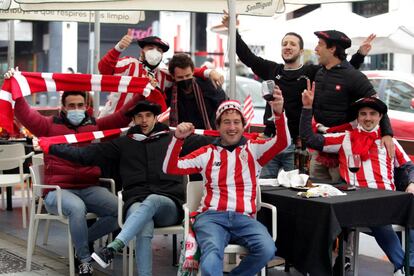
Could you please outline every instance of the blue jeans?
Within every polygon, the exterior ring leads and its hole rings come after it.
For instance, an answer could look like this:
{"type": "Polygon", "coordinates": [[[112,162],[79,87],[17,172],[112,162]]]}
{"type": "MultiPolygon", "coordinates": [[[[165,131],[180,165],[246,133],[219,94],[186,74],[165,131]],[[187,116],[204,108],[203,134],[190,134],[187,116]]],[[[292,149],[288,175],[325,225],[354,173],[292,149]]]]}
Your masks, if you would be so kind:
{"type": "Polygon", "coordinates": [[[294,169],[294,159],[295,145],[293,142],[291,145],[282,152],[278,154],[263,167],[261,173],[260,178],[277,178],[279,170],[283,168],[285,171],[289,171],[294,169]]]}
{"type": "Polygon", "coordinates": [[[233,275],[244,276],[257,274],[275,255],[276,249],[275,244],[265,227],[255,219],[239,213],[233,212],[222,212],[209,210],[198,215],[193,226],[197,242],[201,251],[201,275],[206,276],[210,276],[223,275],[223,266],[224,248],[230,243],[238,244],[246,248],[250,252],[247,256],[243,258],[239,265],[231,271],[229,275],[233,275]]]}
{"type": "MultiPolygon", "coordinates": [[[[99,186],[92,186],[87,188],[74,190],[62,189],[62,211],[64,215],[68,217],[69,223],[69,228],[78,259],[82,262],[91,261],[88,242],[97,240],[101,237],[118,229],[117,216],[117,197],[107,189],[99,186]],[[93,212],[98,216],[98,220],[88,229],[85,215],[89,212],[93,212]]],[[[57,207],[57,200],[56,191],[50,191],[45,198],[45,206],[47,211],[54,214],[58,214],[57,207]]]]}
{"type": "Polygon", "coordinates": [[[125,245],[136,236],[136,260],[138,275],[143,276],[152,275],[152,250],[151,241],[153,237],[154,226],[168,226],[176,224],[179,217],[179,211],[174,201],[166,196],[151,194],[142,203],[136,202],[129,207],[127,213],[127,218],[122,229],[122,230],[116,238],[122,241],[125,245]]]}
{"type": "MultiPolygon", "coordinates": [[[[391,262],[394,266],[394,270],[400,269],[404,264],[404,252],[402,248],[401,243],[397,235],[390,224],[385,226],[370,227],[372,233],[367,233],[373,236],[376,240],[378,244],[385,253],[391,262]]],[[[414,265],[414,230],[410,230],[410,236],[409,253],[410,259],[409,263],[412,268],[414,265]]]]}

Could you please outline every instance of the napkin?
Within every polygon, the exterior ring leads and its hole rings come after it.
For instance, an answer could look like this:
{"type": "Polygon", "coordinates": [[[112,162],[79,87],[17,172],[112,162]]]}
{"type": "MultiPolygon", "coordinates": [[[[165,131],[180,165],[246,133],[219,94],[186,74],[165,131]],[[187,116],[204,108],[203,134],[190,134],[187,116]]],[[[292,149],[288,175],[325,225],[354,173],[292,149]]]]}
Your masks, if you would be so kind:
{"type": "Polygon", "coordinates": [[[279,186],[278,181],[277,179],[273,178],[271,179],[259,179],[258,181],[259,185],[264,186],[279,186]]]}
{"type": "Polygon", "coordinates": [[[342,196],[347,194],[343,192],[331,185],[327,184],[317,184],[317,187],[311,188],[305,192],[299,192],[298,195],[309,198],[310,197],[323,197],[342,196]]]}
{"type": "Polygon", "coordinates": [[[279,186],[290,187],[304,187],[306,184],[309,177],[308,175],[304,174],[299,174],[299,170],[298,169],[289,171],[287,172],[282,169],[279,172],[277,180],[279,184],[279,186]]]}

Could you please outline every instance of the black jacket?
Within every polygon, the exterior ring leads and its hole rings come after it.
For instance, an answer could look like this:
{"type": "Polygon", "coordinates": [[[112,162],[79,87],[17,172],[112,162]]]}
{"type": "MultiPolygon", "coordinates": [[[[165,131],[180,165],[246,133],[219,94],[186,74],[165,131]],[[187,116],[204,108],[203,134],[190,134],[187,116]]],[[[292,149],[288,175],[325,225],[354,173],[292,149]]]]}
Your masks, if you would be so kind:
{"type": "MultiPolygon", "coordinates": [[[[339,64],[329,69],[322,67],[317,73],[315,77],[315,92],[313,104],[313,112],[316,122],[320,123],[328,127],[337,126],[345,123],[351,121],[349,109],[352,103],[361,98],[371,96],[376,94],[375,90],[370,82],[364,74],[354,68],[348,61],[344,60],[339,64]]],[[[381,127],[382,135],[392,135],[392,130],[387,114],[381,121],[381,127]]]]}
{"type": "MultiPolygon", "coordinates": [[[[122,180],[124,207],[124,212],[135,202],[142,202],[145,198],[151,194],[157,194],[166,196],[173,199],[181,213],[180,220],[182,219],[182,205],[185,199],[185,192],[181,176],[165,174],[162,170],[162,166],[169,143],[173,134],[165,124],[157,123],[152,131],[146,140],[140,141],[133,139],[131,135],[136,134],[143,134],[139,126],[132,127],[126,136],[120,137],[108,142],[93,144],[83,148],[79,148],[68,145],[55,145],[50,147],[50,153],[65,159],[85,165],[97,165],[101,166],[109,162],[119,164],[119,169],[122,180]]],[[[184,144],[185,154],[192,151],[201,146],[208,144],[211,140],[210,138],[201,136],[194,135],[189,139],[188,143],[184,144]]]]}
{"type": "MultiPolygon", "coordinates": [[[[178,88],[177,104],[178,112],[178,123],[185,122],[191,122],[198,129],[206,129],[201,115],[199,111],[197,106],[195,97],[193,93],[189,94],[186,94],[178,88]]],[[[215,117],[216,111],[218,107],[223,101],[227,99],[225,92],[220,88],[215,88],[212,83],[209,79],[205,80],[197,77],[194,77],[196,81],[199,86],[204,97],[204,100],[211,127],[215,130],[215,117]]],[[[171,102],[172,87],[166,90],[167,100],[167,105],[170,106],[171,102]]]]}
{"type": "MultiPolygon", "coordinates": [[[[251,52],[249,48],[238,33],[236,35],[236,52],[240,60],[247,66],[251,68],[256,75],[265,80],[273,80],[281,88],[284,99],[284,106],[286,115],[288,119],[288,127],[292,138],[296,138],[299,134],[299,126],[302,103],[301,94],[307,87],[306,79],[313,81],[316,73],[323,66],[310,64],[293,70],[289,69],[284,69],[284,64],[277,63],[257,56],[251,52]]],[[[264,118],[264,124],[266,125],[265,132],[266,136],[274,136],[275,132],[275,126],[273,121],[266,120],[271,116],[271,111],[270,107],[267,103],[264,118]]],[[[357,69],[363,62],[364,56],[358,53],[352,56],[351,63],[357,69]]]]}

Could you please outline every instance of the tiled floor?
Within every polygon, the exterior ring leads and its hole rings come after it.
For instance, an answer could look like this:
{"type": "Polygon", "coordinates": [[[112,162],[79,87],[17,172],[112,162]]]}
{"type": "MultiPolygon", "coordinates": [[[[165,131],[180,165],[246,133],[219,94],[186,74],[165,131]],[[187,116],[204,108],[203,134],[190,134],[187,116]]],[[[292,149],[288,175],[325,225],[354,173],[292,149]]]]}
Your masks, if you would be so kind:
{"type": "MultiPolygon", "coordinates": [[[[0,210],[0,275],[14,275],[18,276],[23,275],[68,275],[67,242],[67,229],[63,224],[56,222],[51,224],[48,243],[46,246],[42,244],[43,224],[39,226],[39,234],[36,251],[33,260],[37,269],[30,272],[16,272],[22,271],[21,267],[25,267],[24,263],[26,254],[27,229],[22,229],[21,208],[17,208],[12,211],[8,211],[0,210]],[[6,261],[13,257],[16,258],[13,262],[3,261],[3,254],[6,261]],[[8,271],[16,271],[14,274],[8,271]]],[[[366,255],[360,255],[360,271],[359,275],[366,276],[392,276],[392,265],[388,262],[381,259],[383,254],[373,240],[362,234],[361,239],[361,253],[366,255]]],[[[155,236],[153,243],[153,256],[154,267],[153,275],[176,275],[178,269],[172,265],[171,236],[155,236]]],[[[93,275],[122,275],[122,256],[118,255],[115,260],[113,269],[102,270],[96,263],[94,266],[96,273],[93,275]]],[[[268,270],[268,275],[273,276],[300,276],[301,274],[292,269],[290,273],[285,273],[282,266],[272,268],[268,270]]],[[[94,248],[98,248],[98,242],[94,248]]]]}

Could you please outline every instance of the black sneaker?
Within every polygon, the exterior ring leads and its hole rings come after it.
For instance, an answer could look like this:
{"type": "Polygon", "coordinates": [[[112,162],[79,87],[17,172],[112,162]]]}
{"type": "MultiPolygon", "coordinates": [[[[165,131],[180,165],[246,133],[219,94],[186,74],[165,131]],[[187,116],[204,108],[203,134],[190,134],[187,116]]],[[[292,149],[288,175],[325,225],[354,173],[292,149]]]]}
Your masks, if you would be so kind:
{"type": "MultiPolygon", "coordinates": [[[[333,275],[335,276],[340,275],[340,268],[339,264],[339,260],[338,256],[335,260],[335,262],[333,268],[333,275]]],[[[344,266],[344,270],[345,272],[350,270],[351,268],[351,264],[350,259],[349,257],[345,257],[344,266]]]]}
{"type": "Polygon", "coordinates": [[[81,276],[92,276],[93,270],[93,268],[90,262],[83,262],[85,263],[81,263],[78,267],[78,275],[81,276]]]}
{"type": "Polygon", "coordinates": [[[105,247],[104,247],[96,253],[95,252],[92,254],[92,258],[102,267],[105,268],[109,266],[112,261],[113,257],[114,259],[115,250],[111,248],[105,247]]]}

